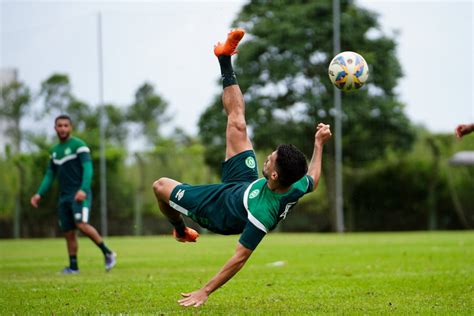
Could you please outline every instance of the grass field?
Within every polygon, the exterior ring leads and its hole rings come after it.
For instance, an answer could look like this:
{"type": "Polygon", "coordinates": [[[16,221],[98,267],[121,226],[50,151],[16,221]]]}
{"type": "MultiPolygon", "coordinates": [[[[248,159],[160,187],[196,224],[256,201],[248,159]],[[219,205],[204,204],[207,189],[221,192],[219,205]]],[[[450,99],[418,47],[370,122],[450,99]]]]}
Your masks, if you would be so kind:
{"type": "Polygon", "coordinates": [[[196,244],[181,244],[168,237],[110,238],[106,241],[119,254],[117,267],[109,273],[104,273],[102,254],[89,240],[81,237],[79,257],[81,275],[65,276],[57,272],[68,263],[63,239],[0,240],[0,309],[1,314],[148,314],[173,314],[194,313],[226,315],[290,314],[294,315],[315,314],[430,315],[474,315],[474,232],[438,232],[434,233],[382,233],[337,235],[333,234],[269,234],[257,249],[245,267],[227,284],[212,295],[204,307],[185,309],[176,303],[180,293],[195,290],[215,274],[233,253],[238,236],[203,235],[196,244]],[[270,265],[277,261],[285,264],[270,265]]]}

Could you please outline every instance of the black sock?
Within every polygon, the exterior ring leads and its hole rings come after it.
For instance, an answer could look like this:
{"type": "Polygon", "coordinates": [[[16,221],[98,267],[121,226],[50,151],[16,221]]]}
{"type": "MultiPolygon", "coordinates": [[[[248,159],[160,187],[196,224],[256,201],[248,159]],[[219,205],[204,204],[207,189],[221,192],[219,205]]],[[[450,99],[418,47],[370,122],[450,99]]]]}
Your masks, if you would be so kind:
{"type": "Polygon", "coordinates": [[[106,255],[112,253],[112,251],[108,248],[107,247],[104,243],[104,242],[99,243],[101,244],[97,244],[97,245],[102,251],[104,255],[106,255]]]}
{"type": "Polygon", "coordinates": [[[69,259],[70,263],[69,268],[73,270],[78,270],[78,265],[77,256],[75,255],[71,256],[70,254],[69,259]]]}
{"type": "Polygon", "coordinates": [[[228,86],[237,84],[237,80],[234,72],[233,69],[231,61],[231,56],[225,55],[223,55],[218,57],[219,62],[221,70],[222,79],[223,87],[224,88],[228,86]]]}
{"type": "Polygon", "coordinates": [[[176,231],[179,236],[185,236],[185,230],[186,226],[184,222],[185,221],[181,219],[175,222],[171,221],[170,222],[174,227],[176,231]]]}

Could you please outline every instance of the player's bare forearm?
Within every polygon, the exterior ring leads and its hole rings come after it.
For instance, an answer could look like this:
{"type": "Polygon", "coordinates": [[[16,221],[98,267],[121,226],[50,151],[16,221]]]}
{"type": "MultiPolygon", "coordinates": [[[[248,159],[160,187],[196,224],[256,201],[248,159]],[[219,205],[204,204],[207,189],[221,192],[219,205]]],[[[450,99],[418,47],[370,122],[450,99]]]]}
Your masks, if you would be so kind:
{"type": "Polygon", "coordinates": [[[222,268],[204,287],[198,290],[191,293],[181,293],[184,298],[177,301],[183,306],[192,306],[197,307],[205,303],[209,295],[220,287],[233,277],[244,265],[250,256],[252,252],[252,250],[246,248],[239,243],[235,253],[227,262],[222,268]]]}
{"type": "Polygon", "coordinates": [[[323,147],[326,142],[331,138],[332,134],[330,130],[330,126],[322,123],[319,123],[316,129],[315,139],[313,152],[310,164],[309,165],[307,174],[313,178],[314,183],[313,190],[317,188],[319,181],[321,173],[322,157],[323,147]]]}
{"type": "Polygon", "coordinates": [[[321,173],[322,160],[323,144],[319,144],[315,142],[311,161],[308,167],[308,171],[307,174],[311,177],[312,177],[314,183],[313,190],[317,188],[319,181],[321,173]]]}
{"type": "Polygon", "coordinates": [[[218,288],[224,284],[236,274],[243,266],[251,255],[252,250],[246,248],[239,243],[235,253],[217,274],[208,282],[204,288],[209,295],[218,288]]]}

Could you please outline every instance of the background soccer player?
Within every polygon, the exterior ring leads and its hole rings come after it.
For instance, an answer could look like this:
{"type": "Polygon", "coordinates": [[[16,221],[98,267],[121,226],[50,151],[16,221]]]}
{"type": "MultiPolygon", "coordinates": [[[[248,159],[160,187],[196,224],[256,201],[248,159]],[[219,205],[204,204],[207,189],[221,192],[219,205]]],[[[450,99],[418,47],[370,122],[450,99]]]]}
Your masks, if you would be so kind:
{"type": "Polygon", "coordinates": [[[216,184],[193,186],[181,183],[172,179],[162,178],[154,182],[153,187],[160,209],[174,227],[173,233],[177,240],[183,242],[194,242],[200,234],[185,225],[181,214],[187,215],[202,226],[214,232],[222,234],[241,234],[235,253],[222,268],[204,287],[191,293],[183,293],[184,298],[178,301],[183,306],[200,306],[205,302],[210,294],[224,284],[240,270],[267,232],[275,228],[278,222],[286,217],[288,212],[297,202],[299,198],[315,189],[320,177],[323,144],[331,138],[329,126],[321,123],[316,127],[315,144],[312,158],[309,169],[304,154],[293,145],[281,145],[267,157],[263,170],[264,177],[259,179],[255,154],[247,133],[244,100],[231,65],[231,55],[235,54],[238,43],[244,35],[244,30],[238,29],[230,32],[224,44],[219,43],[215,46],[214,53],[218,58],[221,69],[224,90],[222,98],[224,108],[228,118],[226,133],[226,146],[225,161],[222,166],[222,183],[216,184]]]}
{"type": "Polygon", "coordinates": [[[55,177],[58,177],[60,192],[58,211],[60,227],[66,239],[69,258],[69,267],[64,268],[62,272],[66,274],[74,274],[79,273],[77,257],[78,246],[76,232],[76,228],[91,239],[102,251],[104,255],[106,272],[116,265],[116,254],[105,245],[102,238],[95,228],[88,223],[92,198],[91,189],[91,183],[93,171],[90,152],[85,142],[78,138],[71,136],[72,128],[71,119],[66,115],[60,115],[55,120],[55,130],[60,142],[51,149],[51,156],[45,176],[37,192],[31,199],[32,206],[37,208],[42,197],[49,189],[55,177]]]}

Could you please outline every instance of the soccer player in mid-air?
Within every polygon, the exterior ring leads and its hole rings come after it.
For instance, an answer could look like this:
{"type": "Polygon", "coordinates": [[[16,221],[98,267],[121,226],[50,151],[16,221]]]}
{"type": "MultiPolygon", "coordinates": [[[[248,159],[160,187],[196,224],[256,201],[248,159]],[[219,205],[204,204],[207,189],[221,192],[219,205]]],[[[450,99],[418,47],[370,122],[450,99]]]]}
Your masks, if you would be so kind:
{"type": "Polygon", "coordinates": [[[313,155],[309,167],[303,153],[293,145],[285,144],[278,146],[267,158],[263,167],[263,178],[259,179],[255,154],[247,133],[244,100],[231,64],[231,55],[235,54],[237,46],[244,35],[243,29],[237,29],[230,32],[224,44],[218,43],[213,50],[220,63],[223,85],[222,103],[227,116],[225,161],[222,166],[222,183],[192,186],[167,178],[161,178],[153,183],[153,188],[160,209],[174,227],[173,234],[179,242],[195,242],[199,234],[184,224],[182,213],[211,231],[220,234],[241,234],[234,254],[216,275],[200,289],[190,293],[182,293],[183,298],[178,301],[183,306],[199,306],[205,303],[209,295],[233,277],[243,266],[266,233],[275,228],[278,222],[286,217],[288,212],[304,194],[311,192],[317,187],[321,172],[321,163],[323,146],[331,137],[330,126],[321,123],[316,126],[313,155]]]}
{"type": "Polygon", "coordinates": [[[69,256],[69,266],[61,271],[65,274],[78,274],[79,270],[77,257],[78,245],[76,233],[76,228],[90,238],[102,251],[105,259],[105,268],[107,272],[116,265],[116,254],[105,245],[102,238],[95,228],[88,223],[92,198],[91,191],[91,183],[93,171],[90,150],[84,141],[71,135],[72,129],[72,123],[70,117],[66,115],[60,115],[55,120],[55,130],[60,142],[50,150],[50,160],[44,177],[36,194],[31,197],[31,203],[33,207],[37,208],[41,199],[49,189],[55,177],[59,180],[60,195],[58,206],[59,226],[65,237],[69,256]]]}

